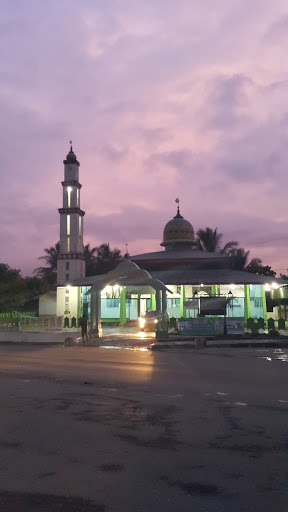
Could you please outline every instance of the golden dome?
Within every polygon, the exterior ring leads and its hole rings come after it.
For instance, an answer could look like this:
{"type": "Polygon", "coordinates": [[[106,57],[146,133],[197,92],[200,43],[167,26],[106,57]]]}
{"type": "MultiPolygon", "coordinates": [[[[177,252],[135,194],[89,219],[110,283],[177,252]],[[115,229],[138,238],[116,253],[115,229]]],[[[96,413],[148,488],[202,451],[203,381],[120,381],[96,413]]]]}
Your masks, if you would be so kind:
{"type": "Polygon", "coordinates": [[[188,247],[192,247],[195,240],[194,231],[193,227],[190,222],[183,218],[181,215],[178,206],[176,216],[165,225],[163,233],[163,242],[160,244],[167,249],[174,249],[188,247]]]}

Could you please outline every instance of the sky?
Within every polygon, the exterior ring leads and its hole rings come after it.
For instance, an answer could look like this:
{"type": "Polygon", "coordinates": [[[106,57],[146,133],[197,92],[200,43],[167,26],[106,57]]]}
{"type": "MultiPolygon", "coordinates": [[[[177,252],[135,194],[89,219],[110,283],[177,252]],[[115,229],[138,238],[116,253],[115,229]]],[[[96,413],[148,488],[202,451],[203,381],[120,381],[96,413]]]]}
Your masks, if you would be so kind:
{"type": "Polygon", "coordinates": [[[54,245],[59,239],[59,208],[62,204],[63,161],[68,153],[70,138],[80,164],[81,207],[86,213],[84,219],[84,243],[96,246],[107,242],[125,252],[125,242],[130,254],[160,250],[164,226],[176,213],[175,199],[179,196],[181,213],[197,229],[209,226],[223,232],[223,242],[234,239],[254,257],[259,257],[278,272],[287,273],[288,227],[287,185],[288,179],[288,6],[286,0],[86,0],[24,0],[0,0],[0,108],[0,147],[1,169],[0,206],[0,261],[21,270],[23,275],[31,275],[46,247],[54,245]]]}

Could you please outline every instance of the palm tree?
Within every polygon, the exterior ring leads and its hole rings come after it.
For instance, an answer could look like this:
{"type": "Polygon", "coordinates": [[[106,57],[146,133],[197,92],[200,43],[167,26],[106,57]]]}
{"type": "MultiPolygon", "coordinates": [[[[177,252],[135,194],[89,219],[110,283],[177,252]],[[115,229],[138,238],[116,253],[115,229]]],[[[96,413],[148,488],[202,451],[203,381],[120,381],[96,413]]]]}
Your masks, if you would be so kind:
{"type": "Polygon", "coordinates": [[[236,270],[244,270],[247,264],[250,251],[246,251],[242,248],[236,248],[231,254],[231,264],[233,269],[236,270]]]}
{"type": "Polygon", "coordinates": [[[95,249],[97,254],[96,260],[97,260],[96,266],[97,270],[97,274],[103,274],[115,268],[119,262],[121,256],[121,252],[118,248],[111,250],[109,243],[104,243],[95,249]]]}
{"type": "Polygon", "coordinates": [[[235,249],[238,245],[238,241],[230,241],[225,244],[223,248],[221,248],[221,242],[223,235],[217,231],[218,228],[213,229],[209,227],[204,228],[206,229],[200,229],[197,231],[196,246],[197,249],[209,252],[218,252],[222,254],[226,254],[230,255],[235,249]]]}
{"type": "Polygon", "coordinates": [[[94,247],[90,249],[90,245],[88,242],[88,244],[84,246],[83,250],[86,267],[86,276],[91,276],[96,274],[97,272],[97,258],[96,256],[97,252],[97,248],[94,247]]]}
{"type": "Polygon", "coordinates": [[[33,273],[40,278],[46,281],[51,284],[56,284],[56,279],[57,265],[58,255],[60,252],[60,242],[57,242],[55,245],[44,249],[45,255],[38,258],[40,260],[45,260],[46,266],[39,267],[35,269],[33,273]]]}

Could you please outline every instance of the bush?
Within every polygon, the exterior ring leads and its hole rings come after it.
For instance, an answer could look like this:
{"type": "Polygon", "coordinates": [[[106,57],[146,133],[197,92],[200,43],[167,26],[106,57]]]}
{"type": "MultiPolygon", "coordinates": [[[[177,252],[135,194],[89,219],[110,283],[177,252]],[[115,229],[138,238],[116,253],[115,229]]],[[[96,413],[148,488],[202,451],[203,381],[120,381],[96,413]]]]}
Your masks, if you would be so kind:
{"type": "Polygon", "coordinates": [[[270,335],[268,336],[275,337],[279,336],[279,331],[276,329],[270,329],[268,334],[270,335]]]}

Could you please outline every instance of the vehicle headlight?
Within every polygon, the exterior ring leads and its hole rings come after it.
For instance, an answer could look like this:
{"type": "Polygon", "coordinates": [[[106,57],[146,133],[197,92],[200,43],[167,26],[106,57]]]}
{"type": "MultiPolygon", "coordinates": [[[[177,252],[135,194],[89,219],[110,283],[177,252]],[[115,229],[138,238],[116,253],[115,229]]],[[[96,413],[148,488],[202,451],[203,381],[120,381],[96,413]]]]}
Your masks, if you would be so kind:
{"type": "Polygon", "coordinates": [[[158,323],[158,319],[155,319],[154,322],[156,325],[158,323]]]}
{"type": "Polygon", "coordinates": [[[141,318],[140,320],[139,318],[139,323],[141,328],[144,327],[145,323],[145,319],[141,318]]]}

